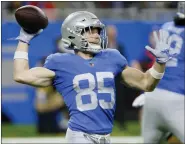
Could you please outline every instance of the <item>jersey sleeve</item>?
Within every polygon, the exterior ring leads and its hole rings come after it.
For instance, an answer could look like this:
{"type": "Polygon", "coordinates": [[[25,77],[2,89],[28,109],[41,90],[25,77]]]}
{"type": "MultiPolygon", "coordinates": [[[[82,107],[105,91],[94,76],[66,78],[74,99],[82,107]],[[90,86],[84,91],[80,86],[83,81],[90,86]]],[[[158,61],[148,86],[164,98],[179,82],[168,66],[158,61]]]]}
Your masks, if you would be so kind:
{"type": "Polygon", "coordinates": [[[46,68],[55,72],[56,72],[56,65],[54,59],[54,55],[52,54],[48,56],[45,61],[44,66],[46,68]]]}
{"type": "Polygon", "coordinates": [[[63,68],[61,66],[61,58],[60,60],[61,56],[58,54],[57,53],[49,55],[46,59],[43,67],[44,67],[54,72],[55,72],[55,76],[53,80],[53,86],[56,87],[56,85],[57,85],[63,82],[64,78],[63,80],[63,76],[61,79],[61,75],[65,75],[63,73],[63,68]]]}
{"type": "Polygon", "coordinates": [[[112,51],[112,57],[115,61],[116,65],[118,69],[118,73],[122,72],[128,64],[127,60],[126,59],[118,50],[114,49],[110,50],[112,51]]]}

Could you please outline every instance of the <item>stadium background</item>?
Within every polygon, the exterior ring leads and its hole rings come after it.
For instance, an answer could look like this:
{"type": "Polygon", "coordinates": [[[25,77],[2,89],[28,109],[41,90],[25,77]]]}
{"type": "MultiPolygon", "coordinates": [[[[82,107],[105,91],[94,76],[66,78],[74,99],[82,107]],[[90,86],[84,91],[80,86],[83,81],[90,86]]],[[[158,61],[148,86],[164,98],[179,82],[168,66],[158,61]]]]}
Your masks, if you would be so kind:
{"type": "MultiPolygon", "coordinates": [[[[36,93],[35,88],[19,84],[13,81],[13,77],[12,73],[13,69],[13,57],[17,42],[11,39],[19,35],[20,28],[14,19],[14,10],[21,6],[28,4],[36,5],[44,10],[48,17],[50,22],[48,26],[40,36],[32,41],[29,50],[30,67],[34,67],[42,58],[47,56],[55,51],[57,46],[56,40],[61,34],[60,28],[63,20],[67,15],[75,11],[82,10],[86,10],[94,13],[107,25],[114,25],[117,30],[117,35],[116,40],[124,49],[129,65],[131,65],[133,61],[141,61],[145,59],[145,45],[149,44],[149,36],[152,31],[159,28],[161,24],[167,21],[171,21],[176,12],[177,2],[109,2],[98,2],[2,2],[2,38],[2,102],[2,137],[21,137],[56,136],[56,134],[39,135],[36,131],[37,116],[34,107],[34,101],[36,93]]],[[[119,124],[115,121],[115,125],[112,136],[120,136],[126,139],[126,136],[136,136],[135,139],[140,138],[140,128],[138,118],[138,110],[131,107],[132,102],[136,95],[135,93],[122,96],[126,97],[124,103],[124,107],[120,108],[124,110],[124,123],[125,127],[122,129],[119,128],[119,124]]],[[[58,136],[65,135],[60,133],[58,136]]],[[[122,115],[121,111],[119,115],[122,115]]]]}

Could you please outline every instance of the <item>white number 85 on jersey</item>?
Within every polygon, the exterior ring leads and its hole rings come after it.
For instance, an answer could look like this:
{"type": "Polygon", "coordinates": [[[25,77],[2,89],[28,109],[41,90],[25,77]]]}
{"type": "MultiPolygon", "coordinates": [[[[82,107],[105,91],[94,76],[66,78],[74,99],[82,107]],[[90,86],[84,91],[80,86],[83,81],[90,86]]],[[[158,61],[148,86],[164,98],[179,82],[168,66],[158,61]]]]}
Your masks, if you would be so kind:
{"type": "Polygon", "coordinates": [[[78,110],[83,111],[92,110],[97,108],[98,104],[104,109],[111,109],[114,107],[115,101],[115,96],[114,89],[111,87],[105,87],[104,84],[104,80],[105,78],[109,78],[114,79],[114,77],[113,73],[109,72],[97,72],[95,77],[94,76],[90,73],[81,74],[74,77],[73,82],[73,86],[75,90],[77,93],[76,98],[76,102],[78,110]],[[103,100],[98,100],[97,94],[94,91],[95,87],[96,88],[96,81],[97,80],[98,92],[99,93],[106,93],[110,95],[111,99],[111,101],[110,102],[106,102],[106,101],[102,99],[103,100]],[[88,88],[81,89],[79,85],[79,82],[83,80],[88,80],[89,86],[88,88]],[[89,95],[91,100],[91,103],[83,104],[82,99],[83,95],[84,97],[85,95],[89,95]],[[95,78],[97,79],[95,81],[95,78]]]}

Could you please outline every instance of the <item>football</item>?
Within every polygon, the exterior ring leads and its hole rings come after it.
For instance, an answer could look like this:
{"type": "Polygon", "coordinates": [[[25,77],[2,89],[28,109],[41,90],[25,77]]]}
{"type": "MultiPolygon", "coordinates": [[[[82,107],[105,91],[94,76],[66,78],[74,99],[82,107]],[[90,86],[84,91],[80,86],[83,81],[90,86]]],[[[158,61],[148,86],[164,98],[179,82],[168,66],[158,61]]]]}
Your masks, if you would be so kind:
{"type": "Polygon", "coordinates": [[[39,8],[35,6],[29,5],[25,5],[27,6],[23,6],[19,8],[15,11],[15,16],[16,20],[18,23],[26,32],[31,33],[35,33],[37,32],[41,29],[43,29],[47,27],[48,23],[48,19],[44,12],[39,8]]]}

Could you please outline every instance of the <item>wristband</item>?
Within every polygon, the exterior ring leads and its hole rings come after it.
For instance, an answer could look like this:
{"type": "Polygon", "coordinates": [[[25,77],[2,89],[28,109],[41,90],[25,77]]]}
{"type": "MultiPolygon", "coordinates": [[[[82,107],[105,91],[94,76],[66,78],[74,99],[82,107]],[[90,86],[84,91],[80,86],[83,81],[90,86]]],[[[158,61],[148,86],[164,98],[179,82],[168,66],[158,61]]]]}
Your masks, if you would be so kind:
{"type": "Polygon", "coordinates": [[[152,76],[153,77],[156,79],[162,79],[164,75],[164,73],[161,73],[157,72],[153,67],[149,69],[149,72],[152,76]]]}
{"type": "Polygon", "coordinates": [[[28,53],[26,52],[20,51],[16,51],[14,55],[14,59],[23,59],[28,60],[28,53]]]}

